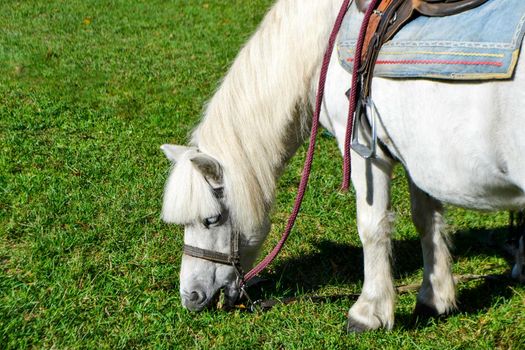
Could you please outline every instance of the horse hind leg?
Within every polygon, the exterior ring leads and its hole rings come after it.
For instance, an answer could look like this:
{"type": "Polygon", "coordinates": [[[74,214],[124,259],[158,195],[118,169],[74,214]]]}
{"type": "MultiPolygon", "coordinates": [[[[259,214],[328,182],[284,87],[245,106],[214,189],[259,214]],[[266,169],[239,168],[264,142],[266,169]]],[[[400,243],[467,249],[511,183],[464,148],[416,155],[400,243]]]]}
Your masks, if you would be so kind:
{"type": "Polygon", "coordinates": [[[364,280],[361,294],[357,301],[349,310],[347,328],[347,332],[361,332],[383,327],[388,329],[392,328],[394,321],[395,292],[391,269],[391,224],[392,220],[390,212],[390,185],[392,169],[392,163],[388,158],[370,160],[366,160],[354,154],[352,161],[352,180],[356,192],[357,212],[357,220],[359,235],[363,246],[364,262],[364,280]]]}
{"type": "Polygon", "coordinates": [[[515,279],[521,283],[525,283],[525,235],[523,233],[518,242],[518,245],[516,250],[515,263],[512,269],[511,276],[515,279]]]}
{"type": "Polygon", "coordinates": [[[421,238],[421,243],[423,255],[424,269],[423,282],[417,297],[416,307],[414,311],[414,316],[427,318],[447,314],[456,308],[456,303],[455,284],[451,268],[451,258],[446,237],[443,231],[445,226],[443,218],[444,209],[442,203],[432,197],[421,190],[409,179],[411,203],[412,220],[421,238]]]}
{"type": "Polygon", "coordinates": [[[511,242],[512,250],[515,256],[514,266],[512,267],[511,274],[512,277],[521,283],[525,283],[525,210],[522,210],[516,213],[511,213],[512,217],[517,216],[516,228],[514,226],[514,220],[512,219],[513,236],[511,242]]]}

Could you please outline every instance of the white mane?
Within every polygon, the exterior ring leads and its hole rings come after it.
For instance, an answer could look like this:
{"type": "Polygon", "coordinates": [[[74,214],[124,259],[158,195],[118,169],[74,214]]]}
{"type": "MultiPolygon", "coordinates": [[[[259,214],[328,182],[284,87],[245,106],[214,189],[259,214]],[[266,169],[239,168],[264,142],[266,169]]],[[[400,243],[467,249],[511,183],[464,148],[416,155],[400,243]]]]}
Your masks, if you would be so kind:
{"type": "Polygon", "coordinates": [[[202,219],[215,216],[219,214],[221,209],[221,205],[214,195],[212,189],[201,173],[194,166],[190,159],[197,151],[191,150],[182,155],[173,168],[167,181],[164,194],[162,214],[162,219],[167,223],[188,224],[193,222],[197,219],[202,219]]]}
{"type": "Polygon", "coordinates": [[[208,104],[203,121],[193,133],[192,144],[218,160],[224,168],[225,196],[229,203],[232,217],[238,227],[247,229],[259,226],[273,201],[277,178],[286,160],[292,155],[303,140],[301,128],[308,124],[309,97],[316,82],[315,76],[318,70],[331,28],[327,23],[333,23],[337,11],[338,1],[300,0],[281,0],[276,3],[266,16],[259,29],[240,52],[218,90],[208,104]]]}

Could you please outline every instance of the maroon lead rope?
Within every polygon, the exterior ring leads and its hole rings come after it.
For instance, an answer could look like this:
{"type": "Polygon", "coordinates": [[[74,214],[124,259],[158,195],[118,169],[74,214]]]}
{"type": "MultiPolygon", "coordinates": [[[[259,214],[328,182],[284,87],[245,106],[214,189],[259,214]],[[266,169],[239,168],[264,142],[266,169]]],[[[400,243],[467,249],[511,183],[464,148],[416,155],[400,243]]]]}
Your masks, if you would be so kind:
{"type": "MultiPolygon", "coordinates": [[[[308,182],[315,150],[317,132],[318,132],[320,114],[324,93],[324,88],[331,56],[335,43],[336,38],[351,0],[344,0],[336,20],[330,36],[328,46],[325,52],[321,69],[316,100],[315,112],[313,118],[309,145],[293,209],[281,238],[277,244],[269,254],[256,266],[246,274],[241,282],[241,288],[248,281],[265,269],[275,258],[281,250],[289,235],[293,227],[301,206],[308,182]]],[[[352,126],[353,116],[356,106],[356,89],[352,88],[352,96],[350,103],[345,144],[344,160],[343,189],[348,190],[350,174],[350,143],[352,131],[352,126]]],[[[377,0],[372,0],[372,3],[366,13],[357,44],[352,81],[352,87],[356,86],[357,80],[357,72],[360,65],[361,55],[362,48],[367,25],[374,8],[377,0]]]]}
{"type": "Polygon", "coordinates": [[[352,75],[352,81],[348,116],[345,137],[345,141],[343,157],[344,158],[343,165],[343,177],[342,190],[347,191],[350,185],[351,169],[351,156],[350,152],[353,124],[353,116],[354,116],[357,104],[357,93],[359,89],[356,88],[358,83],[359,71],[361,64],[362,51],[365,37],[370,18],[379,0],[372,0],[364,16],[363,22],[362,22],[355,51],[354,64],[352,75]]]}

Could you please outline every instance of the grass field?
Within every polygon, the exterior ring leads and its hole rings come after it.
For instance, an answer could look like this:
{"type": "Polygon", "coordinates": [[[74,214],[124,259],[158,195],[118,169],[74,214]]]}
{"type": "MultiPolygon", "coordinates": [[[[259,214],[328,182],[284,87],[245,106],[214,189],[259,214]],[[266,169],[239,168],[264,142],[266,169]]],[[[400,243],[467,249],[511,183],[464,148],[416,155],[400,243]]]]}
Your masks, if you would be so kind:
{"type": "MultiPolygon", "coordinates": [[[[410,315],[417,295],[413,292],[399,296],[394,331],[347,335],[344,330],[347,311],[353,301],[350,297],[320,304],[305,301],[275,308],[263,314],[209,310],[195,315],[187,312],[179,305],[178,276],[182,238],[182,228],[164,225],[159,219],[162,189],[170,166],[158,148],[163,142],[182,143],[199,119],[203,103],[208,100],[236,54],[271,4],[270,0],[239,1],[83,0],[4,0],[0,6],[0,348],[96,348],[212,348],[361,349],[383,348],[454,349],[525,348],[525,287],[516,284],[481,281],[459,284],[460,311],[446,319],[413,326],[410,315]]],[[[321,136],[313,177],[299,221],[282,255],[264,275],[274,282],[263,292],[268,297],[358,293],[362,282],[362,255],[355,225],[353,196],[338,193],[341,161],[333,139],[321,136]]],[[[498,248],[489,244],[489,234],[506,232],[507,214],[480,214],[451,208],[447,216],[454,242],[455,274],[506,274],[509,264],[498,248]]],[[[410,221],[406,182],[401,167],[394,178],[395,246],[396,285],[420,282],[422,261],[418,238],[410,221]]],[[[274,227],[266,248],[275,243],[292,204],[304,154],[303,147],[282,178],[273,217],[274,227]]]]}

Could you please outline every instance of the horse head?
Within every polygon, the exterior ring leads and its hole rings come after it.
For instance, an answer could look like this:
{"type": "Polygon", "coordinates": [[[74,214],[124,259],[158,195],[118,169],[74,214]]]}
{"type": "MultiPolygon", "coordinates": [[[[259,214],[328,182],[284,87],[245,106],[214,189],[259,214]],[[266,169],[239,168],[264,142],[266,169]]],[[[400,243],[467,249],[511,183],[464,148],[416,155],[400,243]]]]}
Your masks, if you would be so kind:
{"type": "Polygon", "coordinates": [[[183,306],[191,311],[200,311],[215,301],[221,289],[224,290],[226,304],[232,306],[239,297],[240,274],[252,265],[262,241],[254,237],[260,237],[260,232],[248,235],[232,220],[231,206],[226,195],[223,167],[217,159],[193,147],[170,145],[163,145],[161,148],[169,160],[174,164],[165,187],[162,212],[162,218],[165,222],[184,225],[184,253],[182,259],[180,274],[180,293],[183,306]],[[238,262],[230,261],[232,257],[232,247],[238,244],[238,262]],[[238,241],[233,242],[232,236],[238,241]]]}

